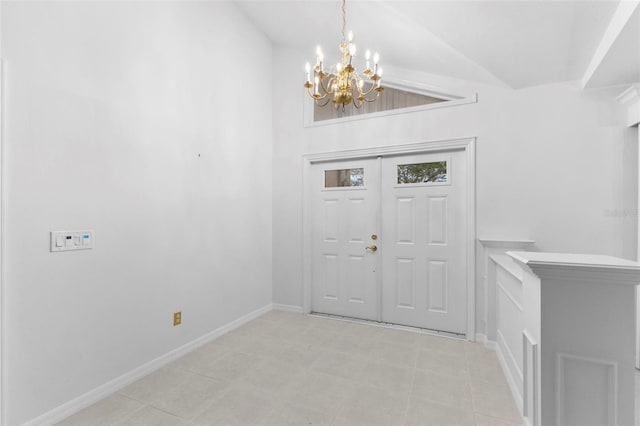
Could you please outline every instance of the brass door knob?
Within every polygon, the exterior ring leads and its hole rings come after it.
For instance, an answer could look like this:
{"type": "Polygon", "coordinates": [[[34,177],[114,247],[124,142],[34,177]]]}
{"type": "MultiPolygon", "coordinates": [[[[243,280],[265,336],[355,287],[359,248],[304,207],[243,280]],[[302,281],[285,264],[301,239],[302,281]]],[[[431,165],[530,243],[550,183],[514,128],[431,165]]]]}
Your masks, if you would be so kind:
{"type": "Polygon", "coordinates": [[[365,247],[365,249],[370,250],[373,252],[376,252],[377,251],[377,247],[376,245],[373,245],[365,247]]]}

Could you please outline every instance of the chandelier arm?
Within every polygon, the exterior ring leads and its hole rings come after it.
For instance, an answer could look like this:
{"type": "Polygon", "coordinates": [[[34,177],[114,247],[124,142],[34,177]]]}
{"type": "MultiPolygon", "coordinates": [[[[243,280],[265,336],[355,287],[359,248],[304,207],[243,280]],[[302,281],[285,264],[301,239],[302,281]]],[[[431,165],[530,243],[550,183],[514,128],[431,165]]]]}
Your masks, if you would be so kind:
{"type": "Polygon", "coordinates": [[[362,91],[361,95],[366,97],[368,95],[372,92],[375,87],[373,84],[368,90],[364,91],[362,91]]]}
{"type": "MultiPolygon", "coordinates": [[[[324,84],[324,80],[323,79],[319,79],[319,82],[322,89],[325,94],[325,96],[330,92],[324,84]]],[[[331,87],[332,79],[333,81],[334,77],[330,77],[328,83],[329,83],[328,86],[331,87]]]]}
{"type": "Polygon", "coordinates": [[[360,101],[359,105],[356,100],[358,100],[354,97],[352,102],[354,106],[358,109],[360,109],[364,103],[361,101],[360,101]]]}
{"type": "Polygon", "coordinates": [[[376,95],[373,99],[369,99],[365,97],[364,100],[364,101],[369,102],[373,102],[377,100],[380,94],[380,93],[378,90],[376,95]]]}
{"type": "Polygon", "coordinates": [[[322,98],[317,99],[316,98],[315,103],[321,107],[323,107],[327,105],[330,101],[331,99],[329,96],[326,101],[327,102],[321,103],[320,104],[319,100],[323,99],[328,96],[326,95],[322,98]]]}
{"type": "MultiPolygon", "coordinates": [[[[371,83],[371,85],[367,91],[363,91],[362,95],[365,96],[369,95],[376,87],[376,83],[371,83]]],[[[377,96],[376,97],[377,99],[377,96]]]]}

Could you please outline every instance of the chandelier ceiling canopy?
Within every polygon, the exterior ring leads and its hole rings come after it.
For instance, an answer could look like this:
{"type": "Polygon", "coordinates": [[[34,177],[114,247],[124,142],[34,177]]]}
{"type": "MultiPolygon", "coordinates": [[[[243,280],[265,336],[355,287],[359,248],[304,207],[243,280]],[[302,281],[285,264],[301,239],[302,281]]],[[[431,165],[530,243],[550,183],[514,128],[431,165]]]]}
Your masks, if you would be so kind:
{"type": "Polygon", "coordinates": [[[331,65],[327,71],[324,66],[324,56],[320,45],[316,49],[316,62],[312,69],[310,63],[306,63],[305,69],[306,73],[306,79],[304,86],[317,105],[326,106],[331,100],[336,108],[342,107],[344,109],[347,105],[352,104],[358,109],[366,102],[373,102],[378,98],[383,89],[381,85],[382,69],[379,65],[379,56],[377,52],[372,57],[369,49],[365,53],[365,68],[360,76],[352,61],[356,54],[356,46],[354,42],[354,36],[352,31],[346,32],[346,0],[342,0],[342,40],[338,47],[341,53],[340,59],[335,65],[331,65]],[[373,62],[373,69],[371,65],[371,58],[373,62]],[[311,73],[313,69],[313,80],[311,73]]]}

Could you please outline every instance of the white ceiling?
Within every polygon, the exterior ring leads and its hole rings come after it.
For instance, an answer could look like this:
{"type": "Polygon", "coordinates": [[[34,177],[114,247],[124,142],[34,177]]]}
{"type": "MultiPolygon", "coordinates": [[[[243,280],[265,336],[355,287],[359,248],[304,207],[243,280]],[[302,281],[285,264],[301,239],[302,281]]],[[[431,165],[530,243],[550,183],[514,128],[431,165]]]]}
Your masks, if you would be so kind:
{"type": "MultiPolygon", "coordinates": [[[[380,51],[381,61],[394,66],[469,80],[520,88],[561,81],[582,80],[603,38],[611,29],[609,25],[619,5],[619,0],[530,1],[526,0],[425,1],[377,0],[347,0],[348,29],[353,29],[360,54],[368,47],[380,51]]],[[[307,49],[310,62],[314,59],[315,45],[322,45],[327,59],[338,60],[337,45],[340,41],[341,19],[339,0],[312,1],[236,0],[249,18],[276,44],[307,49]]],[[[640,82],[640,7],[637,7],[622,30],[612,38],[614,42],[585,84],[589,88],[640,82]]]]}

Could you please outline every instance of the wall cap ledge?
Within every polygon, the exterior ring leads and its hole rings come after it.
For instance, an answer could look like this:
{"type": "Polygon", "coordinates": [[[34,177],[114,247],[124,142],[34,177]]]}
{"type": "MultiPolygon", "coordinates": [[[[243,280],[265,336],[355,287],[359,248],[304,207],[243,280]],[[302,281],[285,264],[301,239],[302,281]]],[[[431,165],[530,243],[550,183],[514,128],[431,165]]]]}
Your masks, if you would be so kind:
{"type": "Polygon", "coordinates": [[[510,252],[505,253],[513,258],[515,262],[543,280],[556,280],[625,285],[640,285],[640,263],[624,259],[603,255],[596,255],[532,252],[510,252]]]}
{"type": "Polygon", "coordinates": [[[484,247],[489,248],[514,248],[512,249],[521,248],[525,248],[534,244],[535,244],[535,240],[523,239],[508,239],[486,238],[478,238],[478,240],[484,247]]]}

